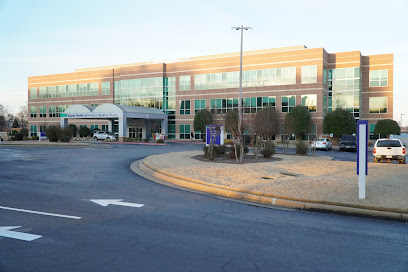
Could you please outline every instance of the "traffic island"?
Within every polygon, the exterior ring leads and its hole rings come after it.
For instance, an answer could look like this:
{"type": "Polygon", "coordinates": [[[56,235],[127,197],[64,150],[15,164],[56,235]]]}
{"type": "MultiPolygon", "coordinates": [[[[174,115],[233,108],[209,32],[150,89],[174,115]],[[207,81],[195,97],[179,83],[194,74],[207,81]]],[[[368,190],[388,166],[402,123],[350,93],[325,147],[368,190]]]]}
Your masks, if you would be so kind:
{"type": "Polygon", "coordinates": [[[366,190],[366,199],[359,199],[358,190],[358,178],[356,174],[356,162],[333,161],[330,157],[314,156],[278,155],[273,156],[281,159],[268,162],[239,164],[218,163],[199,161],[195,157],[201,155],[202,151],[180,152],[156,155],[145,158],[139,165],[140,169],[152,176],[182,187],[218,195],[276,206],[289,207],[312,210],[330,211],[340,213],[390,218],[404,221],[408,221],[408,182],[406,178],[408,171],[405,165],[391,164],[379,164],[369,163],[366,190]]]}

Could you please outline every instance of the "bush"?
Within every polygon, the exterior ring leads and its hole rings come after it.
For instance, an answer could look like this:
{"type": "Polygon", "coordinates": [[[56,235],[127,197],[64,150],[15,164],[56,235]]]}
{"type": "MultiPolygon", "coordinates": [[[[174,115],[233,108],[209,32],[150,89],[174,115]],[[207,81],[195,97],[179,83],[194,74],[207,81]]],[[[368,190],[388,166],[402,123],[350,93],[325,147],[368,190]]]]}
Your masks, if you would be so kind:
{"type": "Polygon", "coordinates": [[[215,149],[212,149],[212,152],[210,152],[210,148],[208,146],[204,146],[203,151],[204,149],[204,156],[207,160],[212,161],[218,156],[218,155],[215,149]]]}
{"type": "Polygon", "coordinates": [[[156,140],[156,143],[164,143],[164,140],[163,139],[160,139],[156,140]]]}
{"type": "Polygon", "coordinates": [[[298,141],[296,144],[296,154],[299,154],[303,155],[307,154],[308,150],[308,147],[306,143],[302,141],[298,141]]]}
{"type": "Polygon", "coordinates": [[[271,141],[267,141],[266,143],[265,141],[265,146],[263,150],[262,149],[261,154],[266,158],[268,158],[273,157],[271,156],[275,154],[275,146],[273,142],[271,141]]]}
{"type": "Polygon", "coordinates": [[[28,129],[24,128],[23,127],[20,131],[20,132],[23,136],[24,138],[28,137],[28,132],[29,134],[28,129]]]}
{"type": "Polygon", "coordinates": [[[78,135],[76,135],[77,133],[77,128],[75,124],[70,124],[69,123],[68,128],[70,128],[72,132],[72,135],[70,136],[75,137],[78,135]]]}
{"type": "Polygon", "coordinates": [[[225,139],[224,141],[224,145],[232,145],[233,143],[231,139],[225,139]]]}
{"type": "Polygon", "coordinates": [[[89,128],[85,127],[81,127],[79,130],[79,136],[82,137],[86,137],[90,135],[90,131],[89,128]]]}
{"type": "MultiPolygon", "coordinates": [[[[227,148],[228,154],[230,159],[236,159],[235,157],[235,153],[234,146],[227,148]]],[[[236,146],[237,150],[237,156],[239,159],[240,155],[240,146],[238,145],[236,146]]],[[[244,154],[248,153],[249,151],[248,146],[244,146],[244,154]]]]}
{"type": "Polygon", "coordinates": [[[27,137],[26,140],[32,140],[32,138],[31,137],[27,137]]]}
{"type": "Polygon", "coordinates": [[[39,140],[39,137],[37,136],[32,136],[32,140],[39,140]]]}
{"type": "Polygon", "coordinates": [[[126,142],[133,142],[133,138],[129,137],[128,137],[123,140],[126,142]]]}
{"type": "Polygon", "coordinates": [[[143,140],[145,141],[143,142],[147,142],[146,143],[150,141],[151,140],[147,138],[143,140]]]}
{"type": "Polygon", "coordinates": [[[14,136],[16,141],[22,141],[24,137],[23,138],[23,134],[19,133],[16,133],[18,134],[14,134],[16,135],[14,136]]]}
{"type": "Polygon", "coordinates": [[[12,137],[9,137],[8,141],[15,141],[15,137],[14,136],[10,136],[12,137]]]}
{"type": "Polygon", "coordinates": [[[59,140],[59,141],[64,142],[69,142],[71,138],[73,133],[72,131],[72,127],[68,126],[66,127],[61,129],[60,127],[59,140]]]}
{"type": "Polygon", "coordinates": [[[215,146],[212,148],[216,151],[217,155],[220,155],[225,154],[226,150],[226,147],[223,145],[218,145],[220,146],[215,146]]]}
{"type": "Polygon", "coordinates": [[[52,125],[47,127],[46,132],[47,137],[50,142],[58,142],[58,140],[62,137],[62,133],[60,128],[56,126],[52,125]]]}

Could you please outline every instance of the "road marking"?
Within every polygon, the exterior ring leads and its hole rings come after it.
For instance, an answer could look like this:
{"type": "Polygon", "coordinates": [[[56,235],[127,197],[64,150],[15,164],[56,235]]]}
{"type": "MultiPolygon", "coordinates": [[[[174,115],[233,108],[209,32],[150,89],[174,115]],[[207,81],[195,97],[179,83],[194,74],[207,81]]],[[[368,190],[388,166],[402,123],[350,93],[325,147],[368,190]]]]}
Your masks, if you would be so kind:
{"type": "Polygon", "coordinates": [[[124,206],[131,207],[135,207],[139,208],[144,206],[144,204],[131,203],[127,202],[120,202],[124,199],[90,199],[90,201],[91,201],[102,206],[107,206],[111,204],[114,205],[124,206]]]}
{"type": "Polygon", "coordinates": [[[16,211],[30,213],[44,215],[58,217],[68,218],[73,219],[81,219],[81,217],[66,215],[50,213],[36,211],[21,209],[14,208],[8,207],[0,206],[0,209],[16,211]]]}
{"type": "Polygon", "coordinates": [[[12,229],[21,228],[21,226],[3,226],[5,227],[0,227],[0,236],[5,237],[21,240],[28,241],[32,241],[36,239],[40,238],[43,236],[33,234],[11,231],[12,229]]]}

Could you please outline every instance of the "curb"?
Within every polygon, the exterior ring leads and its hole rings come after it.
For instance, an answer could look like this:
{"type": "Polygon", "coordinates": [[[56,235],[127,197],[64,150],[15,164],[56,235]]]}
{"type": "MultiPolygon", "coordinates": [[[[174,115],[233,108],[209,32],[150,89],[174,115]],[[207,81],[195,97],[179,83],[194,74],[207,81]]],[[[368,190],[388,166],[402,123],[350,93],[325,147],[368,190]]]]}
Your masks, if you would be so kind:
{"type": "MultiPolygon", "coordinates": [[[[283,199],[237,191],[229,189],[212,186],[202,181],[188,180],[177,177],[174,177],[163,171],[158,172],[144,160],[133,162],[131,166],[132,171],[136,173],[134,168],[138,168],[145,173],[150,176],[171,184],[173,184],[184,188],[230,198],[264,204],[271,206],[290,208],[315,211],[322,211],[343,214],[364,216],[389,219],[396,220],[404,222],[408,222],[408,214],[406,213],[384,211],[351,207],[344,206],[293,200],[283,199]]],[[[152,181],[156,182],[155,180],[151,179],[152,181]]]]}

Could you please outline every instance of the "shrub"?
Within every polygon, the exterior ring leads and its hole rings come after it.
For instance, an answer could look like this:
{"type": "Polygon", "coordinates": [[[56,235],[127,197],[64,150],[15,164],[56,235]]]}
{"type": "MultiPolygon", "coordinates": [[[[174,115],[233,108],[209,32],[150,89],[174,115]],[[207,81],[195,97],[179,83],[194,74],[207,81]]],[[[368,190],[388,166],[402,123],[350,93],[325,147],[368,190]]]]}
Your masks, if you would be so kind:
{"type": "Polygon", "coordinates": [[[39,137],[37,136],[32,136],[32,140],[39,140],[39,137]]]}
{"type": "Polygon", "coordinates": [[[208,146],[204,146],[203,151],[204,149],[204,156],[207,160],[212,161],[218,156],[218,155],[215,149],[211,149],[213,150],[210,152],[210,148],[208,146]]]}
{"type": "Polygon", "coordinates": [[[261,153],[265,158],[269,158],[273,155],[275,154],[275,146],[273,142],[271,141],[267,141],[266,143],[265,141],[265,146],[263,150],[262,149],[261,153]]]}
{"type": "Polygon", "coordinates": [[[18,134],[14,134],[16,135],[14,136],[16,141],[22,141],[24,137],[23,138],[23,134],[19,133],[16,133],[18,134]]]}
{"type": "Polygon", "coordinates": [[[88,137],[86,136],[90,135],[90,131],[89,128],[85,127],[81,127],[79,130],[79,136],[82,137],[88,137]]]}
{"type": "Polygon", "coordinates": [[[52,125],[47,127],[46,132],[47,138],[48,138],[50,142],[58,142],[58,140],[62,137],[62,133],[60,128],[56,126],[52,125]]]}
{"type": "Polygon", "coordinates": [[[160,139],[156,140],[156,143],[164,143],[164,140],[163,139],[160,139]]]}
{"type": "Polygon", "coordinates": [[[28,132],[29,134],[28,129],[24,128],[23,127],[20,131],[20,132],[23,136],[24,138],[28,137],[28,132]]]}
{"type": "Polygon", "coordinates": [[[72,133],[72,137],[76,137],[77,135],[76,136],[77,132],[77,128],[75,124],[70,124],[67,126],[71,129],[72,133]]]}
{"type": "Polygon", "coordinates": [[[15,137],[13,136],[12,136],[8,138],[8,141],[15,141],[15,137]]]}
{"type": "Polygon", "coordinates": [[[224,141],[224,145],[232,145],[233,143],[231,139],[225,139],[224,141]]]}
{"type": "Polygon", "coordinates": [[[218,145],[220,146],[215,146],[212,148],[216,151],[217,155],[220,155],[225,154],[226,150],[226,147],[223,145],[218,145]]]}
{"type": "Polygon", "coordinates": [[[127,139],[126,137],[124,141],[127,142],[133,142],[133,138],[129,137],[127,137],[127,139]]]}
{"type": "Polygon", "coordinates": [[[143,142],[147,142],[146,143],[150,141],[151,140],[147,138],[143,140],[145,141],[143,142]]]}
{"type": "MultiPolygon", "coordinates": [[[[227,148],[228,154],[230,159],[236,159],[235,157],[235,153],[234,146],[227,148]]],[[[239,159],[240,155],[240,146],[238,145],[236,146],[237,150],[237,156],[239,159]]],[[[248,153],[249,149],[248,150],[248,146],[245,145],[244,148],[244,154],[248,153]]]]}
{"type": "Polygon", "coordinates": [[[32,140],[32,138],[31,137],[27,137],[26,140],[32,140]]]}
{"type": "Polygon", "coordinates": [[[308,147],[306,143],[302,141],[298,141],[296,144],[296,154],[299,154],[303,155],[307,154],[308,150],[308,147]]]}
{"type": "Polygon", "coordinates": [[[73,133],[72,131],[72,127],[68,126],[66,127],[61,129],[60,127],[59,140],[59,141],[64,142],[69,142],[71,138],[73,133]]]}

